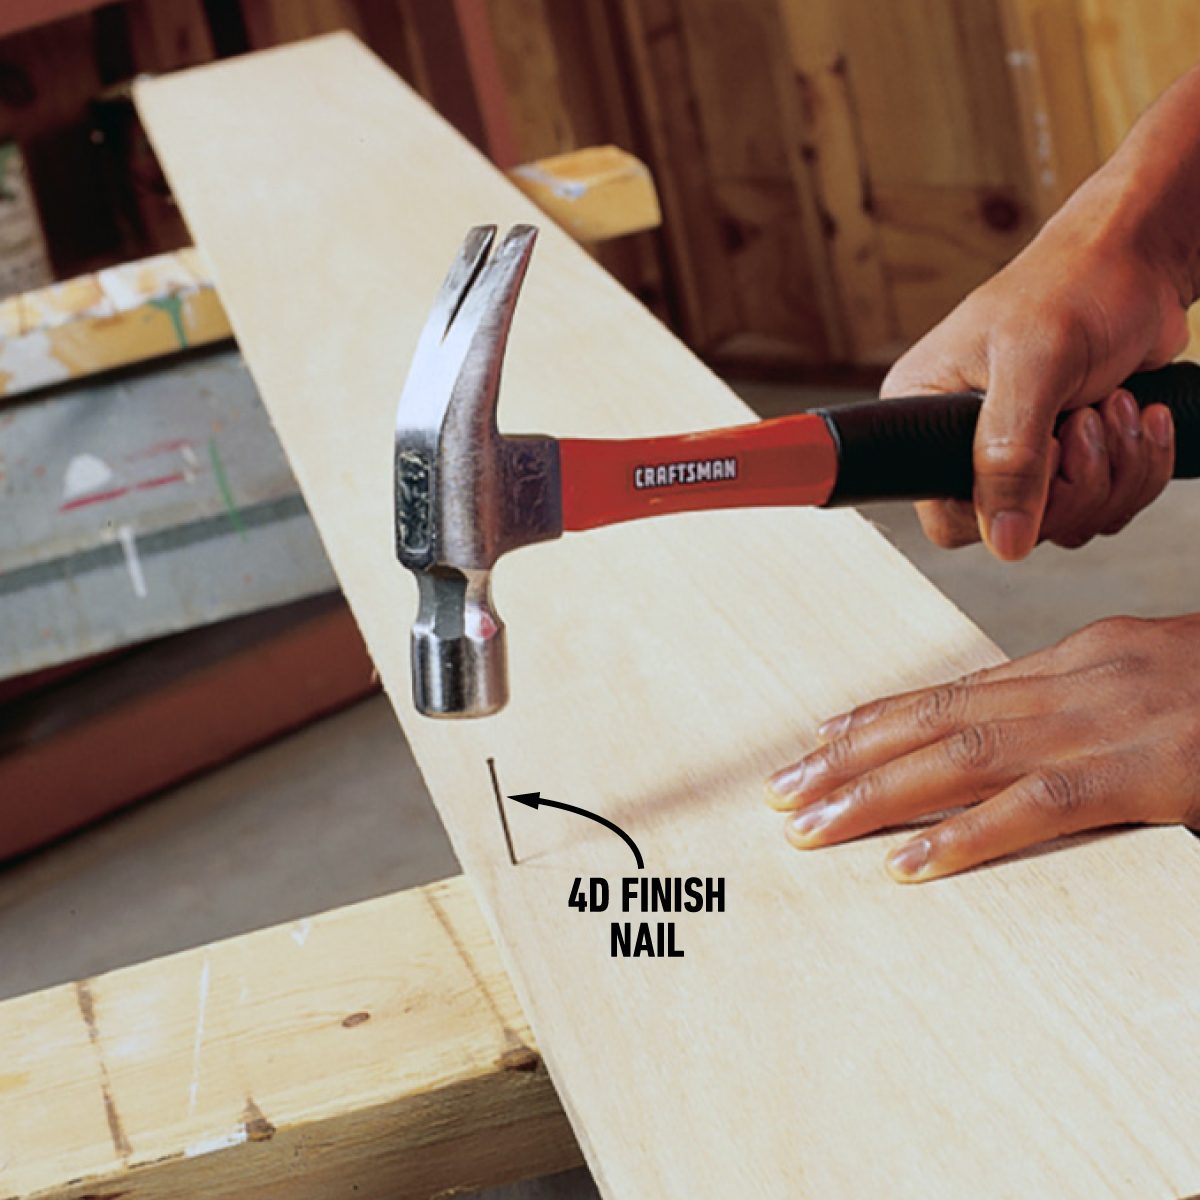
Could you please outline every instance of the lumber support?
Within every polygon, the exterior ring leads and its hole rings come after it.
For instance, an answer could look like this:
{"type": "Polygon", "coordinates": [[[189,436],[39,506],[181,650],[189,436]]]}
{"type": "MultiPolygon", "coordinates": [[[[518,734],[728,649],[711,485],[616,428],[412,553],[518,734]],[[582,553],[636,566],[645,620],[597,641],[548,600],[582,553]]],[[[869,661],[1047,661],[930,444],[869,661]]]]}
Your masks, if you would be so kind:
{"type": "Polygon", "coordinates": [[[120,1196],[147,1200],[263,1198],[425,1200],[564,1169],[581,1161],[578,1149],[494,946],[465,881],[458,877],[0,1003],[0,1197],[6,1200],[80,1200],[120,1196]]]}
{"type": "Polygon", "coordinates": [[[648,168],[634,156],[614,146],[601,146],[565,153],[514,168],[509,174],[515,185],[574,238],[582,243],[596,243],[658,227],[662,219],[654,183],[648,168]]]}

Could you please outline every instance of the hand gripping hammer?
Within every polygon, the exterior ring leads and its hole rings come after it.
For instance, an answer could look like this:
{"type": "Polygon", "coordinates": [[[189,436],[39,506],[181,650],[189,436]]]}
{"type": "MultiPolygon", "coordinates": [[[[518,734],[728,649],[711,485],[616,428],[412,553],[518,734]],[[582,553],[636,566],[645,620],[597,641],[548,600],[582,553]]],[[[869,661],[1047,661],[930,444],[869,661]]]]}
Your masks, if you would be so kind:
{"type": "MultiPolygon", "coordinates": [[[[971,498],[973,489],[972,446],[982,396],[977,393],[931,395],[845,405],[726,429],[647,439],[588,440],[502,435],[497,426],[497,404],[507,336],[537,233],[533,226],[514,226],[491,255],[496,229],[473,227],[449,270],[422,333],[398,407],[395,434],[395,523],[398,560],[417,575],[420,608],[412,632],[412,672],[415,707],[430,717],[475,717],[495,713],[508,698],[504,625],[490,603],[490,569],[501,555],[521,546],[623,521],[673,512],[756,506],[805,505],[829,507],[886,499],[971,498]]],[[[1159,402],[1171,408],[1176,428],[1175,478],[1200,476],[1200,366],[1188,362],[1134,375],[1123,384],[1142,406],[1159,402]]]]}

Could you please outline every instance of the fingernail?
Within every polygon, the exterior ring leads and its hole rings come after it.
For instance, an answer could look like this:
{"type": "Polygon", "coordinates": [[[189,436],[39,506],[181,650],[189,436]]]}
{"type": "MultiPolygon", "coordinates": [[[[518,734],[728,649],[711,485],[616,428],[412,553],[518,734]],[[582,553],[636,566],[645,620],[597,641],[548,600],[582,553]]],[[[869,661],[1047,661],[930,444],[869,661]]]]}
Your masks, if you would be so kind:
{"type": "Polygon", "coordinates": [[[849,798],[845,797],[837,800],[823,801],[804,810],[789,822],[792,840],[807,843],[814,839],[832,823],[846,812],[849,806],[849,798]]]}
{"type": "Polygon", "coordinates": [[[1122,390],[1116,393],[1117,397],[1116,401],[1118,416],[1125,433],[1132,438],[1138,438],[1141,433],[1141,416],[1140,409],[1130,393],[1122,390]]]}
{"type": "Polygon", "coordinates": [[[822,766],[819,760],[804,759],[773,774],[767,781],[769,792],[780,798],[788,798],[799,792],[820,773],[822,766]]]}
{"type": "Polygon", "coordinates": [[[1032,521],[1027,514],[1017,511],[1002,511],[995,516],[991,522],[989,539],[996,554],[1003,559],[1011,561],[1021,558],[1029,551],[1035,532],[1032,521]]]}
{"type": "Polygon", "coordinates": [[[932,842],[927,838],[918,838],[903,845],[890,853],[886,861],[889,872],[905,881],[913,881],[928,875],[931,870],[932,842]]]}
{"type": "Polygon", "coordinates": [[[818,726],[817,733],[819,737],[825,740],[829,740],[844,733],[850,722],[850,714],[840,714],[828,719],[818,726]]]}
{"type": "Polygon", "coordinates": [[[1155,407],[1146,413],[1144,419],[1144,427],[1152,441],[1161,448],[1169,448],[1172,442],[1173,430],[1173,423],[1169,410],[1155,407]]]}
{"type": "Polygon", "coordinates": [[[1083,434],[1086,442],[1092,450],[1098,453],[1104,453],[1107,448],[1103,430],[1103,424],[1098,414],[1093,410],[1088,410],[1082,419],[1083,434]]]}

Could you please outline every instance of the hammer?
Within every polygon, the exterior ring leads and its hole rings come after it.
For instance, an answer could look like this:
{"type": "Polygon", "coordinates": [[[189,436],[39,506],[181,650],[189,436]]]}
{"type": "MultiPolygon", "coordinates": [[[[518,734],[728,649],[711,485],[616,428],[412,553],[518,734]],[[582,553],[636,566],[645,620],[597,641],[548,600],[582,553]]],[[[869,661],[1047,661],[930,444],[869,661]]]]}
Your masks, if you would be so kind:
{"type": "MultiPolygon", "coordinates": [[[[471,228],[449,271],[422,332],[398,408],[395,432],[395,527],[398,559],[417,576],[420,608],[412,631],[412,676],[415,707],[431,717],[479,717],[500,711],[508,699],[505,630],[490,597],[490,568],[506,551],[573,532],[660,514],[699,510],[782,505],[840,506],[887,499],[971,498],[973,489],[972,447],[982,396],[978,393],[941,394],[844,405],[726,429],[646,439],[591,440],[502,435],[496,422],[503,353],[537,232],[531,225],[513,227],[489,259],[497,231],[493,225],[471,228]]],[[[1170,407],[1176,427],[1175,479],[1200,477],[1200,364],[1182,363],[1136,374],[1123,383],[1142,407],[1159,402],[1170,407]]]]}

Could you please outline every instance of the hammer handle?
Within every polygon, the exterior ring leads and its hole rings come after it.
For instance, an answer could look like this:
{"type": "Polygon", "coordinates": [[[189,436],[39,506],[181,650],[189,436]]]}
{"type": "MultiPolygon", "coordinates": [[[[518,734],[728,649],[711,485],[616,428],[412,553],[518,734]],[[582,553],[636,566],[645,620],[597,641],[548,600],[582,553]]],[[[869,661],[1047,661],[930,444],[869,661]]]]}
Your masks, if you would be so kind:
{"type": "MultiPolygon", "coordinates": [[[[819,410],[838,448],[837,480],[825,506],[851,505],[876,500],[952,498],[971,499],[973,492],[973,444],[983,397],[977,393],[955,393],[866,402],[819,410]]],[[[1171,409],[1175,427],[1175,479],[1200,477],[1200,364],[1178,363],[1133,375],[1122,386],[1132,394],[1141,408],[1160,403],[1171,409]]]]}
{"type": "MultiPolygon", "coordinates": [[[[660,514],[728,508],[807,505],[826,507],[892,499],[971,498],[973,490],[973,442],[983,398],[977,392],[918,396],[852,404],[724,429],[644,439],[558,441],[563,530],[582,530],[660,514]]],[[[1124,385],[1143,407],[1161,402],[1171,410],[1175,425],[1175,478],[1200,477],[1200,364],[1183,363],[1133,375],[1124,385]]]]}

